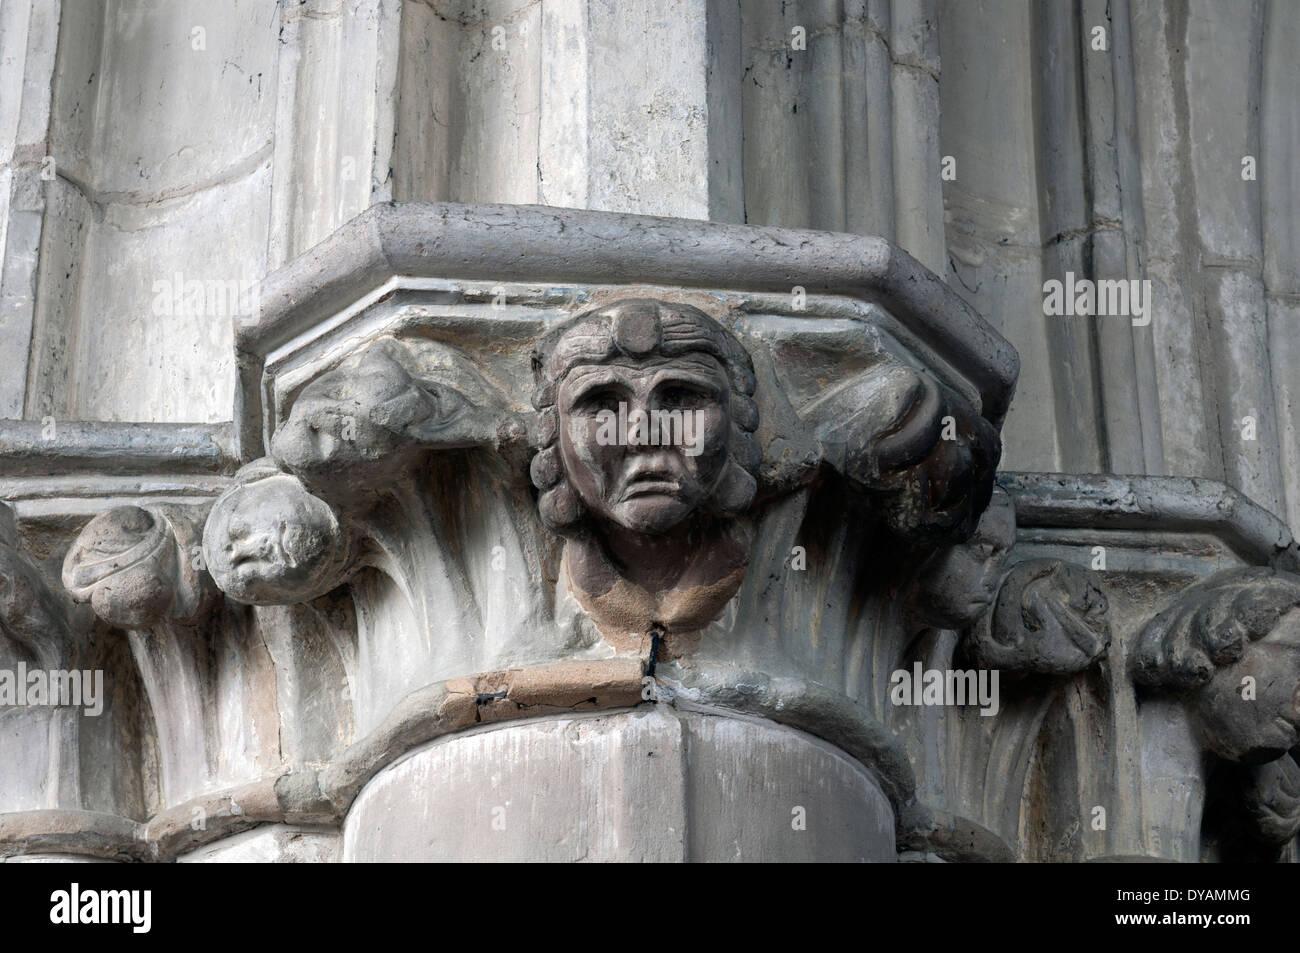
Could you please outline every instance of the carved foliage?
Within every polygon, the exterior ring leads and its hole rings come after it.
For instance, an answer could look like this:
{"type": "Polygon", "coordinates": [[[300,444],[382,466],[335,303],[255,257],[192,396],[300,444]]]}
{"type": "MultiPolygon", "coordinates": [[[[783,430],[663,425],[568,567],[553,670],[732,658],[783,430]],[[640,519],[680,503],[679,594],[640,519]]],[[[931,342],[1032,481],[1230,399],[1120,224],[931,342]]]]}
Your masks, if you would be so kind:
{"type": "Polygon", "coordinates": [[[1278,759],[1300,740],[1300,612],[1300,576],[1257,567],[1222,572],[1186,590],[1174,605],[1157,615],[1141,632],[1132,664],[1134,678],[1138,682],[1182,696],[1205,748],[1228,760],[1249,763],[1261,763],[1278,759]]]}
{"type": "Polygon", "coordinates": [[[124,506],[102,513],[85,526],[64,559],[63,584],[76,601],[89,602],[98,616],[113,625],[126,628],[146,627],[164,621],[192,623],[210,606],[215,589],[198,553],[203,515],[193,507],[124,506]]]}
{"type": "Polygon", "coordinates": [[[1065,675],[1081,672],[1099,659],[1110,645],[1109,605],[1096,572],[1061,560],[1030,560],[1016,565],[1003,576],[994,607],[975,624],[965,640],[965,649],[974,662],[982,667],[1025,673],[1065,675]]]}

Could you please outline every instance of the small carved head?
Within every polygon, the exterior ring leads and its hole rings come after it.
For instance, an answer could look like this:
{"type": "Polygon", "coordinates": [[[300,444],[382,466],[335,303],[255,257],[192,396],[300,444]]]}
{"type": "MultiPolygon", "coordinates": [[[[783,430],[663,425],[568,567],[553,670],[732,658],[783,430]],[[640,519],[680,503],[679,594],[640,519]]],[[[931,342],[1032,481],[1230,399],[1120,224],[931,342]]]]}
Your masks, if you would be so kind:
{"type": "Polygon", "coordinates": [[[539,411],[537,441],[541,448],[532,461],[532,479],[541,492],[539,508],[542,520],[557,533],[573,533],[589,519],[645,534],[663,534],[701,510],[732,517],[746,510],[754,498],[760,453],[754,433],[758,423],[754,375],[748,354],[730,332],[696,308],[650,300],[624,300],[579,316],[549,335],[541,347],[541,381],[533,402],[539,411]]]}
{"type": "Polygon", "coordinates": [[[926,560],[919,569],[910,601],[911,609],[920,620],[929,625],[953,629],[964,628],[982,615],[993,602],[998,591],[1002,561],[1015,542],[1015,508],[1011,497],[1000,487],[995,487],[989,503],[980,518],[973,535],[965,542],[942,547],[926,560]]]}
{"type": "Polygon", "coordinates": [[[273,457],[305,481],[307,487],[329,498],[351,499],[360,489],[397,473],[424,452],[497,443],[506,433],[513,420],[465,358],[444,345],[426,341],[400,341],[391,337],[381,337],[307,385],[298,396],[288,419],[277,429],[270,446],[273,457]]]}
{"type": "Polygon", "coordinates": [[[349,558],[349,546],[338,515],[330,505],[309,493],[297,477],[283,473],[264,459],[245,466],[237,476],[237,483],[225,491],[212,508],[204,530],[203,549],[213,579],[224,592],[237,601],[257,605],[287,604],[310,600],[338,586],[349,558]]]}
{"type": "Polygon", "coordinates": [[[966,646],[978,666],[1019,672],[1061,675],[1073,674],[1085,670],[1105,652],[1111,640],[1107,601],[1095,572],[1060,560],[1031,560],[1017,564],[1004,575],[992,613],[983,617],[970,633],[966,646]]]}
{"type": "Polygon", "coordinates": [[[1182,694],[1205,748],[1228,760],[1246,763],[1263,763],[1280,757],[1300,741],[1300,576],[1258,567],[1222,572],[1188,589],[1174,606],[1160,613],[1142,630],[1132,664],[1135,681],[1182,694]]]}

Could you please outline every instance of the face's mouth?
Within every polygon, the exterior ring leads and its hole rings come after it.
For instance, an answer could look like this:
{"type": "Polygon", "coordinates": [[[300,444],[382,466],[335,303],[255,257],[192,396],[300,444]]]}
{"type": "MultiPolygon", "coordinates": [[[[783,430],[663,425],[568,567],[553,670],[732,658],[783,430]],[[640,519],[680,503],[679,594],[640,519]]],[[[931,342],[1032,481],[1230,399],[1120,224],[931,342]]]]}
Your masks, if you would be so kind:
{"type": "Polygon", "coordinates": [[[680,490],[680,486],[676,481],[655,479],[640,479],[627,484],[621,496],[622,501],[644,496],[659,495],[666,495],[675,496],[680,490]]]}
{"type": "Polygon", "coordinates": [[[681,484],[675,472],[661,462],[644,460],[634,463],[623,483],[619,498],[620,502],[642,496],[663,495],[677,495],[681,489],[681,484]]]}

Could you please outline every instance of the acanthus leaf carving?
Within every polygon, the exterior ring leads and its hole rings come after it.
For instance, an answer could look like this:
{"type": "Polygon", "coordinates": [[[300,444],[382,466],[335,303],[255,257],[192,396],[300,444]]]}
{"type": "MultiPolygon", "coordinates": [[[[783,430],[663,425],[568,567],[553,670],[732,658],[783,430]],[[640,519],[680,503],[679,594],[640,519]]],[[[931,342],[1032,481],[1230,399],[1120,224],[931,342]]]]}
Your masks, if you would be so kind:
{"type": "Polygon", "coordinates": [[[1141,631],[1131,665],[1136,682],[1180,699],[1205,749],[1230,762],[1261,763],[1279,759],[1300,740],[1300,610],[1300,575],[1260,567],[1222,571],[1186,589],[1174,604],[1157,615],[1141,631]]]}

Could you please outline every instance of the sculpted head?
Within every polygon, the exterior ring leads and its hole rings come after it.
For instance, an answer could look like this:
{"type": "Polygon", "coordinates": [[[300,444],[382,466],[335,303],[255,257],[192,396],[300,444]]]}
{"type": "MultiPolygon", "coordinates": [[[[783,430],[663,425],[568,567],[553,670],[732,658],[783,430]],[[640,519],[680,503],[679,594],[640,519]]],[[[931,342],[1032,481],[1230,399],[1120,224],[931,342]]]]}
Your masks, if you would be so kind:
{"type": "Polygon", "coordinates": [[[701,510],[725,517],[745,511],[753,499],[759,452],[753,433],[759,417],[752,397],[756,381],[747,353],[727,330],[696,308],[649,300],[627,300],[583,314],[551,334],[543,344],[540,385],[537,394],[539,451],[531,467],[534,484],[542,491],[539,507],[542,520],[556,532],[571,533],[584,525],[610,525],[644,534],[665,534],[701,510]]]}
{"type": "Polygon", "coordinates": [[[203,550],[213,579],[224,592],[239,602],[262,605],[285,604],[309,600],[339,585],[350,552],[338,515],[331,506],[308,492],[297,477],[281,472],[265,460],[254,462],[241,470],[236,485],[226,490],[213,506],[204,529],[203,550]]]}
{"type": "Polygon", "coordinates": [[[944,546],[923,563],[917,575],[911,603],[914,613],[928,625],[955,629],[964,628],[982,615],[994,601],[1000,581],[1002,561],[1015,542],[1015,508],[1009,494],[995,486],[989,503],[980,518],[973,535],[963,543],[944,546]]]}
{"type": "Polygon", "coordinates": [[[401,470],[427,451],[470,447],[497,443],[510,420],[469,362],[451,348],[429,341],[403,341],[383,336],[305,386],[294,402],[290,415],[274,433],[270,453],[316,493],[343,500],[401,470]]]}
{"type": "Polygon", "coordinates": [[[1157,615],[1142,631],[1132,666],[1136,681],[1182,695],[1205,747],[1226,760],[1259,764],[1283,756],[1300,738],[1300,576],[1257,567],[1220,573],[1188,589],[1174,606],[1157,615]]]}

